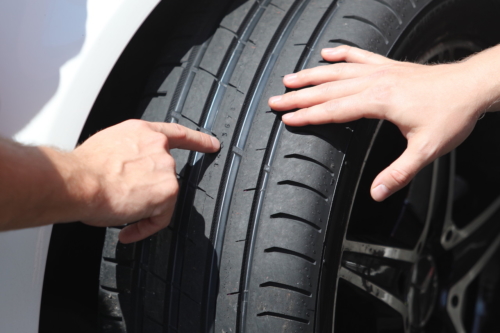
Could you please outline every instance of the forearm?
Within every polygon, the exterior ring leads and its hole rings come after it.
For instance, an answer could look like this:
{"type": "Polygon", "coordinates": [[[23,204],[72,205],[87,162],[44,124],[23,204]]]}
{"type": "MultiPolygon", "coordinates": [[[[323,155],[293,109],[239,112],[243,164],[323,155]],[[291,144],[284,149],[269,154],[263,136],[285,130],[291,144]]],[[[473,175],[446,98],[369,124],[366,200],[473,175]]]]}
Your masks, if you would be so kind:
{"type": "Polygon", "coordinates": [[[0,230],[7,230],[38,226],[54,223],[71,221],[82,217],[85,213],[85,203],[90,204],[92,196],[92,184],[90,177],[86,177],[84,172],[80,172],[77,164],[69,153],[60,152],[49,147],[34,147],[24,146],[5,139],[0,139],[0,230]]]}

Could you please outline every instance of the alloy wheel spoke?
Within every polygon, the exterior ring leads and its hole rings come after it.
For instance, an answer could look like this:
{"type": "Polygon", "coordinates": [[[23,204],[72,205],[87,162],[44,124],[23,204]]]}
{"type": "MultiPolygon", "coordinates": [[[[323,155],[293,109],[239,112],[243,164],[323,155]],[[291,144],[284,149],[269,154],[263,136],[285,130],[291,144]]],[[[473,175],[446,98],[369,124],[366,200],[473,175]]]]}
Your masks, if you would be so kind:
{"type": "Polygon", "coordinates": [[[456,175],[456,152],[452,151],[450,154],[450,171],[446,209],[445,220],[441,236],[441,243],[445,250],[450,250],[467,239],[481,227],[488,223],[497,223],[497,221],[493,221],[492,217],[500,210],[500,195],[480,214],[464,227],[460,228],[454,223],[452,215],[453,209],[453,202],[455,187],[454,179],[456,175]]]}
{"type": "Polygon", "coordinates": [[[384,258],[389,259],[411,263],[415,263],[418,257],[418,253],[414,250],[409,250],[398,248],[367,243],[363,242],[359,242],[350,240],[345,240],[343,246],[343,252],[351,252],[361,254],[368,255],[380,258],[384,258]]]}
{"type": "Polygon", "coordinates": [[[371,282],[359,275],[344,267],[341,267],[339,271],[339,278],[344,280],[383,302],[396,311],[402,316],[405,328],[405,332],[410,332],[408,321],[408,308],[406,304],[395,296],[389,292],[377,285],[371,282]]]}
{"type": "Polygon", "coordinates": [[[441,239],[444,248],[448,250],[454,247],[468,238],[476,231],[481,227],[487,223],[498,223],[497,221],[491,218],[500,210],[500,195],[478,216],[472,221],[463,228],[458,228],[452,220],[451,216],[446,220],[441,239]]]}
{"type": "Polygon", "coordinates": [[[463,325],[462,318],[465,296],[468,287],[471,283],[482,271],[493,255],[498,249],[500,245],[500,235],[498,235],[479,259],[450,289],[447,296],[447,311],[457,333],[465,333],[465,329],[463,325]]]}

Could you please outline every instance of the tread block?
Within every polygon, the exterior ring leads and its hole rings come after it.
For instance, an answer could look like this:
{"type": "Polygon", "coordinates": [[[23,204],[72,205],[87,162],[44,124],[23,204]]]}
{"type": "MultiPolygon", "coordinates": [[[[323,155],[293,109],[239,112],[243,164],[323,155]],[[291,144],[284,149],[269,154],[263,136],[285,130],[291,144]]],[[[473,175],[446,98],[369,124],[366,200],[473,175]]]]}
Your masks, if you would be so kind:
{"type": "Polygon", "coordinates": [[[107,228],[103,250],[102,256],[105,258],[113,259],[117,261],[129,261],[134,260],[135,256],[135,244],[123,244],[118,241],[118,236],[121,229],[111,228],[107,228]]]}
{"type": "Polygon", "coordinates": [[[179,322],[178,333],[191,333],[200,331],[201,323],[201,303],[196,302],[189,297],[183,294],[181,294],[180,304],[179,309],[179,322]]]}
{"type": "Polygon", "coordinates": [[[230,84],[236,87],[240,92],[246,93],[248,90],[251,83],[251,79],[255,73],[258,65],[258,61],[254,56],[257,46],[252,42],[247,42],[243,50],[237,65],[230,79],[230,84]]]}
{"type": "Polygon", "coordinates": [[[109,317],[121,318],[125,315],[130,313],[131,297],[130,293],[121,293],[113,292],[100,288],[99,289],[99,312],[109,317]]]}
{"type": "Polygon", "coordinates": [[[185,40],[181,38],[177,38],[173,37],[167,44],[166,47],[162,50],[157,63],[158,66],[163,66],[167,65],[180,64],[188,62],[189,57],[192,51],[192,46],[193,44],[191,40],[185,40]]]}
{"type": "Polygon", "coordinates": [[[332,197],[334,186],[334,178],[331,172],[315,163],[305,160],[294,158],[288,158],[284,159],[280,159],[274,163],[273,167],[284,171],[280,172],[278,184],[283,184],[280,186],[286,186],[286,184],[297,184],[297,186],[303,185],[326,198],[332,197]]]}
{"type": "Polygon", "coordinates": [[[219,72],[220,67],[224,59],[226,53],[231,43],[236,40],[235,33],[223,28],[218,28],[211,41],[208,47],[206,52],[206,56],[202,60],[200,66],[202,68],[208,72],[216,76],[219,72]]]}
{"type": "Polygon", "coordinates": [[[330,170],[334,170],[336,165],[332,163],[333,158],[338,152],[327,142],[311,135],[302,135],[301,138],[300,144],[294,144],[292,138],[293,134],[291,135],[284,133],[283,135],[287,140],[282,140],[281,145],[282,156],[302,156],[311,160],[313,160],[330,170]]]}
{"type": "Polygon", "coordinates": [[[208,256],[212,256],[214,250],[207,239],[203,244],[193,244],[190,240],[186,240],[184,265],[182,274],[181,285],[184,294],[196,302],[201,303],[204,296],[205,272],[208,256]]]}
{"type": "Polygon", "coordinates": [[[169,264],[172,237],[172,229],[166,228],[159,232],[156,236],[149,239],[150,245],[148,267],[154,274],[160,277],[165,280],[167,279],[167,275],[169,264]]]}
{"type": "Polygon", "coordinates": [[[127,332],[125,324],[123,321],[118,321],[107,319],[101,319],[101,332],[104,333],[120,333],[127,332]]]}
{"type": "Polygon", "coordinates": [[[189,119],[194,123],[200,125],[202,111],[209,94],[212,86],[215,82],[215,77],[209,73],[202,70],[198,70],[195,76],[192,84],[188,94],[183,108],[181,112],[183,116],[189,119]]]}
{"type": "Polygon", "coordinates": [[[200,246],[202,244],[206,244],[210,236],[211,228],[211,224],[215,207],[215,199],[209,195],[203,190],[199,188],[195,192],[195,196],[193,206],[190,211],[190,224],[186,235],[190,242],[196,246],[200,246]]]}
{"type": "Polygon", "coordinates": [[[182,149],[174,149],[170,150],[171,157],[173,157],[176,162],[176,173],[182,177],[185,175],[186,168],[188,165],[190,155],[190,151],[182,149]]]}
{"type": "Polygon", "coordinates": [[[113,289],[121,291],[130,291],[132,287],[133,273],[132,268],[125,266],[119,265],[115,263],[103,260],[101,264],[100,281],[100,285],[104,287],[113,289]]]}
{"type": "Polygon", "coordinates": [[[165,283],[156,277],[149,273],[148,273],[146,277],[146,287],[144,295],[144,312],[146,316],[160,323],[163,323],[164,309],[165,295],[166,287],[165,283]]]}
{"type": "Polygon", "coordinates": [[[143,332],[152,333],[163,333],[163,326],[162,326],[146,317],[145,319],[144,317],[143,328],[143,332]]]}
{"type": "Polygon", "coordinates": [[[152,97],[144,97],[140,104],[140,108],[142,111],[142,119],[153,122],[165,122],[168,112],[170,103],[170,99],[165,98],[162,96],[154,96],[152,97]]]}
{"type": "Polygon", "coordinates": [[[150,94],[163,93],[167,94],[167,97],[173,95],[174,92],[182,74],[184,68],[177,66],[163,66],[156,69],[150,76],[147,84],[145,88],[144,94],[150,94]]]}
{"type": "Polygon", "coordinates": [[[252,8],[257,5],[258,7],[258,2],[254,1],[247,1],[242,4],[236,1],[229,10],[227,15],[225,16],[220,25],[233,32],[238,32],[242,23],[244,19],[252,8]]]}

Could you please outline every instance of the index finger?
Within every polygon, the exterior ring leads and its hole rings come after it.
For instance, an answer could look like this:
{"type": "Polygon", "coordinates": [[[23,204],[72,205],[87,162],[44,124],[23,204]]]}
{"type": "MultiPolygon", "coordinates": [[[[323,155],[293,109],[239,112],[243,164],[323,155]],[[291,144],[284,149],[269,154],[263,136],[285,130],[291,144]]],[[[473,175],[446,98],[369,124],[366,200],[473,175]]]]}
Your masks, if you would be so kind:
{"type": "Polygon", "coordinates": [[[220,141],[214,137],[188,128],[178,124],[157,122],[151,122],[150,124],[154,130],[163,134],[168,137],[169,147],[171,149],[177,148],[197,151],[207,153],[217,152],[220,148],[220,141]]]}
{"type": "Polygon", "coordinates": [[[369,64],[373,65],[377,65],[386,64],[394,61],[390,59],[378,54],[364,50],[358,48],[344,45],[333,48],[322,49],[321,54],[324,59],[331,62],[335,62],[344,61],[350,63],[369,64]]]}

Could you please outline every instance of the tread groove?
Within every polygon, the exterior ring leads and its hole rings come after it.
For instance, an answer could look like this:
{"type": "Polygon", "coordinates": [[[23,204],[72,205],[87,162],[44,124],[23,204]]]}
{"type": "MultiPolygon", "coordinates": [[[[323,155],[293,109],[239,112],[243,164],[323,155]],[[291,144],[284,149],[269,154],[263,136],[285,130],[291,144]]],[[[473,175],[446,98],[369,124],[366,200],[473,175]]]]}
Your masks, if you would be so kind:
{"type": "Polygon", "coordinates": [[[289,155],[285,155],[284,158],[291,158],[298,159],[311,162],[316,164],[320,166],[326,170],[331,174],[333,175],[333,170],[328,167],[319,161],[310,157],[304,155],[298,154],[287,154],[289,155]]]}
{"type": "Polygon", "coordinates": [[[114,288],[109,287],[101,285],[100,284],[100,288],[101,288],[106,291],[108,292],[117,293],[117,294],[122,292],[124,290],[121,290],[114,288]]]}
{"type": "Polygon", "coordinates": [[[273,287],[281,289],[289,290],[294,292],[302,294],[306,296],[311,297],[312,296],[312,292],[306,290],[301,288],[299,288],[285,284],[276,282],[269,281],[271,282],[267,282],[260,284],[260,287],[264,288],[269,287],[273,287]]]}
{"type": "Polygon", "coordinates": [[[297,221],[305,224],[308,225],[316,230],[316,231],[321,232],[322,229],[316,224],[300,217],[291,214],[283,213],[277,213],[270,216],[273,219],[281,218],[291,220],[297,221]]]}
{"type": "Polygon", "coordinates": [[[366,24],[370,26],[380,34],[384,40],[384,41],[386,45],[389,44],[389,40],[382,31],[376,24],[365,18],[355,15],[347,15],[342,18],[355,20],[366,24]]]}
{"type": "Polygon", "coordinates": [[[122,266],[127,267],[132,267],[133,265],[134,260],[133,259],[127,260],[121,260],[113,258],[105,257],[103,255],[102,260],[108,262],[122,266]]]}
{"type": "Polygon", "coordinates": [[[328,200],[328,197],[324,194],[318,190],[312,187],[302,183],[296,181],[290,180],[283,180],[285,181],[280,181],[276,184],[281,185],[288,185],[303,188],[311,191],[315,193],[319,196],[323,198],[324,200],[328,200]]]}
{"type": "Polygon", "coordinates": [[[328,43],[337,43],[354,47],[358,48],[362,48],[355,43],[344,39],[333,39],[328,41],[330,42],[328,43]]]}
{"type": "Polygon", "coordinates": [[[280,253],[295,256],[305,260],[313,264],[316,264],[316,260],[304,254],[291,250],[279,247],[272,247],[264,250],[265,253],[280,253]]]}
{"type": "Polygon", "coordinates": [[[257,314],[258,317],[267,316],[275,317],[288,320],[294,321],[306,324],[309,324],[309,320],[297,317],[279,313],[272,312],[266,311],[268,312],[262,312],[257,314]]]}
{"type": "Polygon", "coordinates": [[[403,22],[403,21],[401,17],[396,11],[393,7],[384,0],[373,0],[378,3],[379,3],[384,6],[395,16],[398,21],[398,22],[400,26],[403,22]]]}

